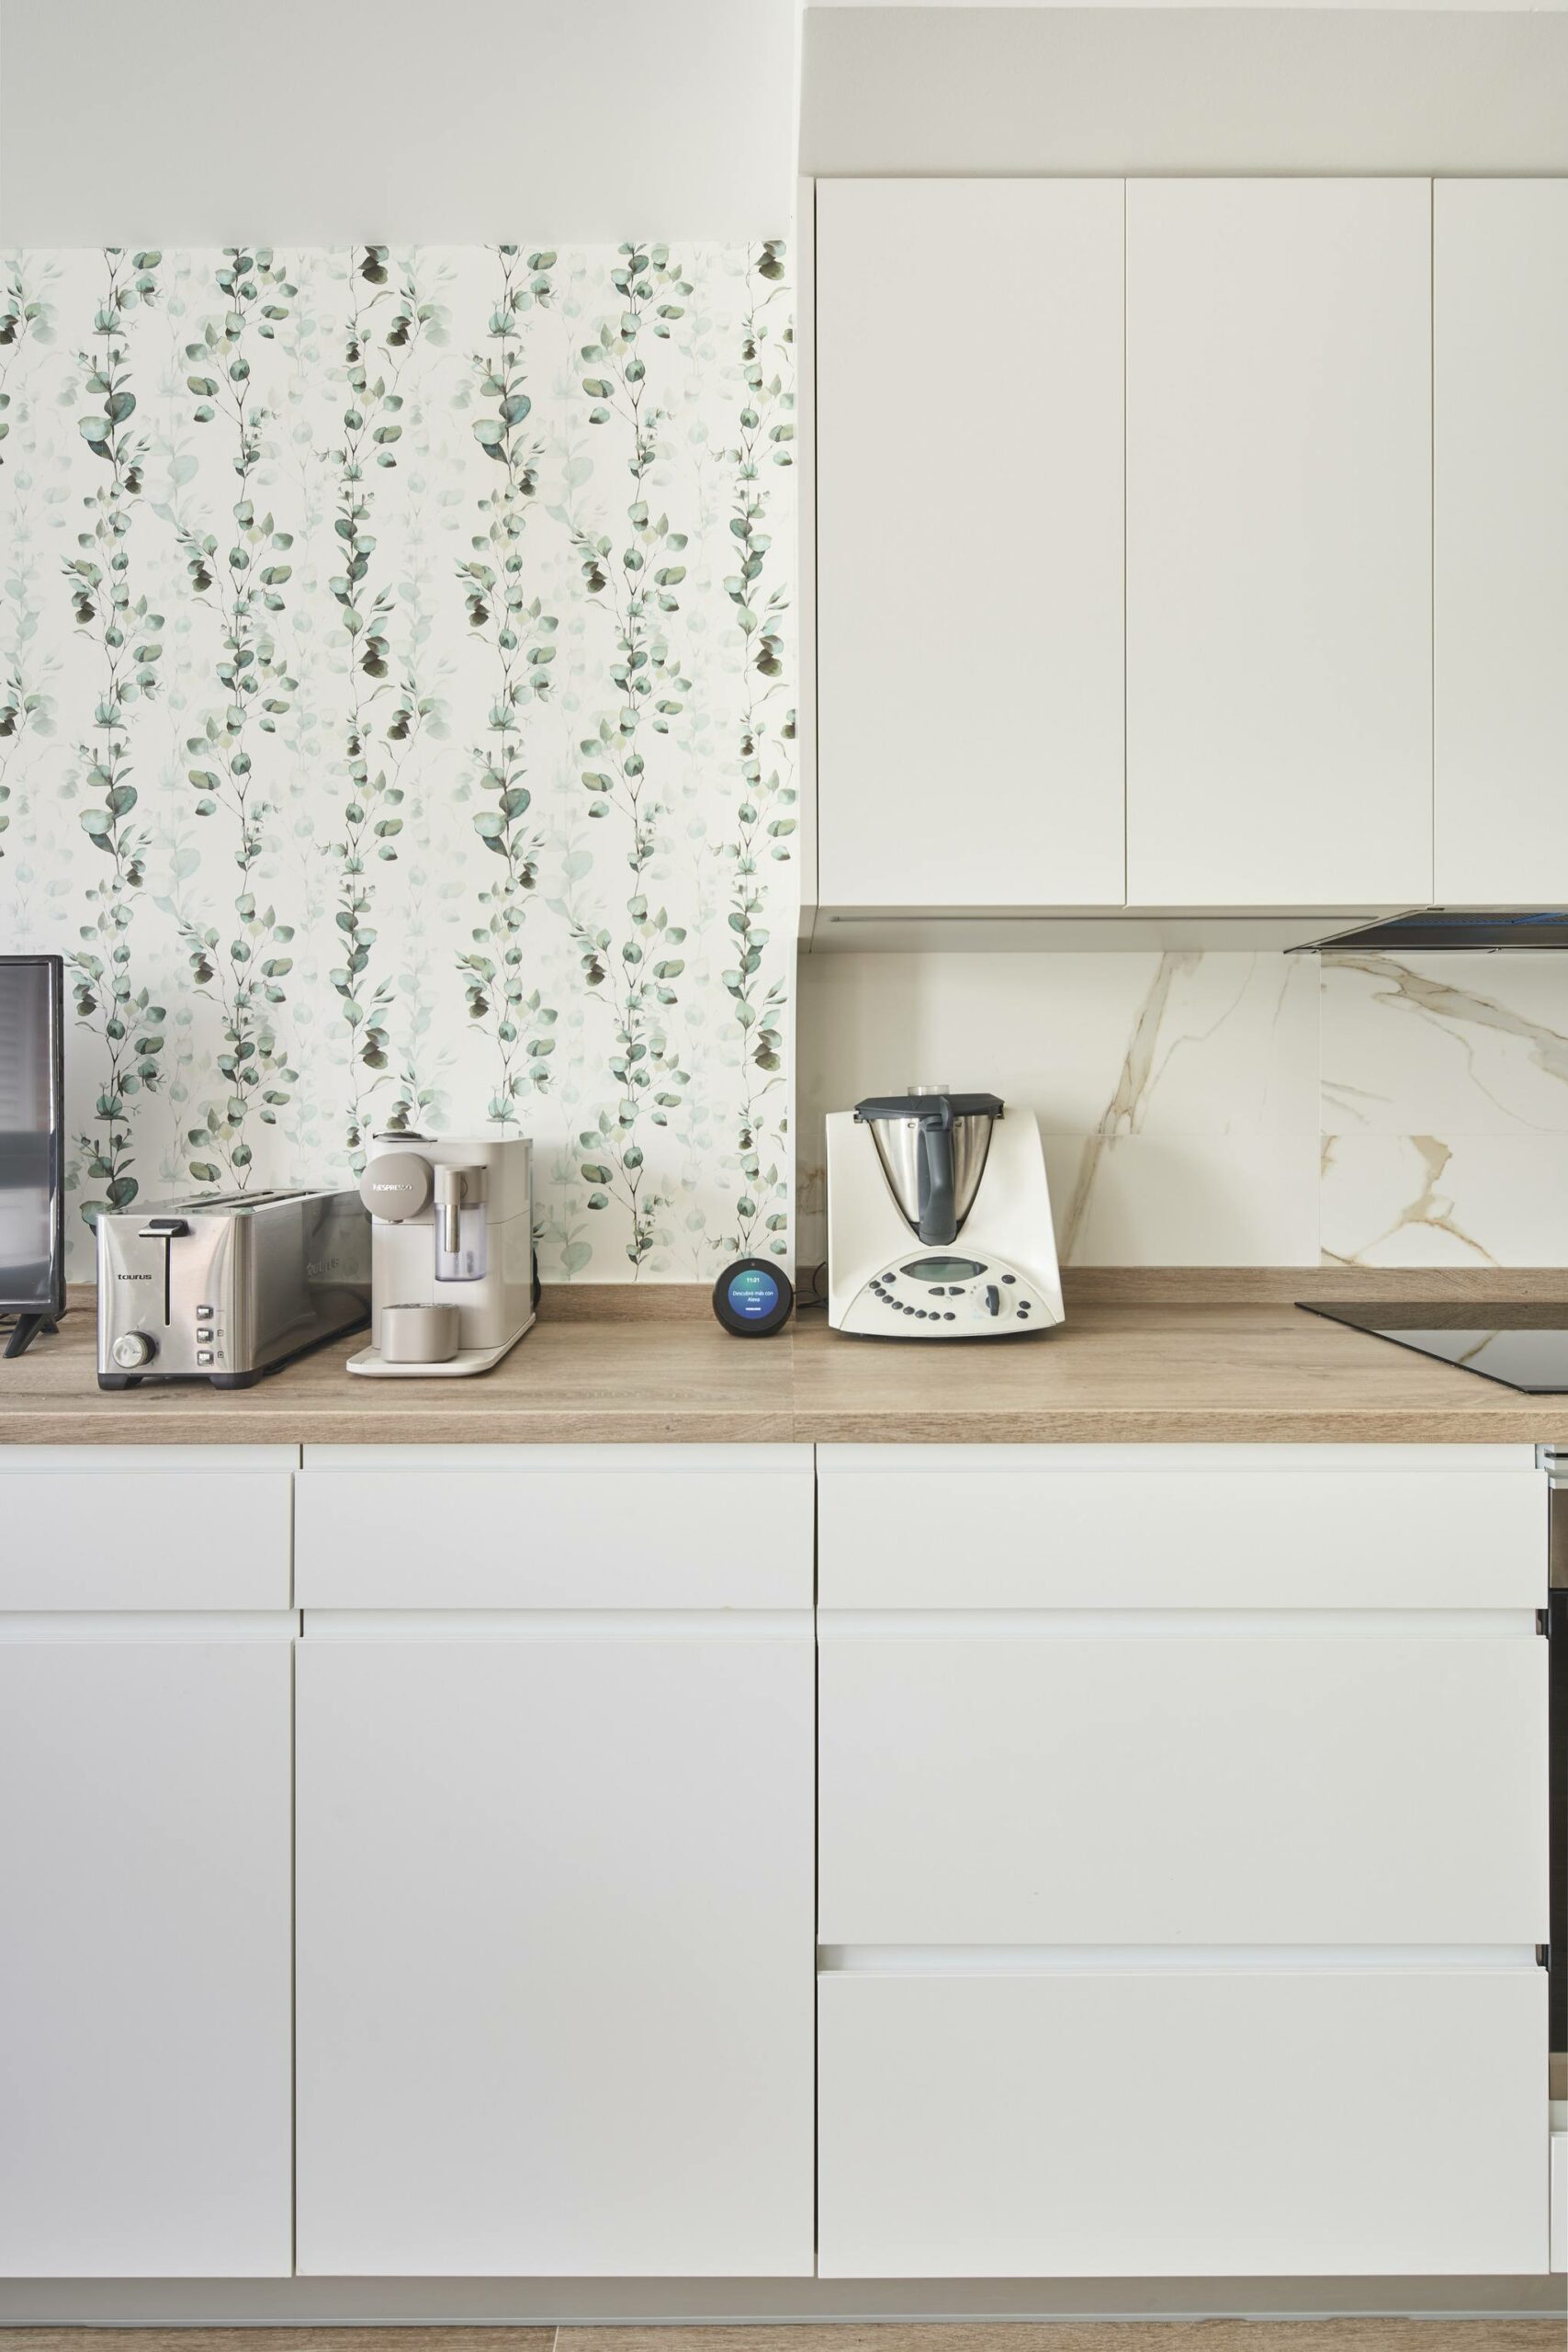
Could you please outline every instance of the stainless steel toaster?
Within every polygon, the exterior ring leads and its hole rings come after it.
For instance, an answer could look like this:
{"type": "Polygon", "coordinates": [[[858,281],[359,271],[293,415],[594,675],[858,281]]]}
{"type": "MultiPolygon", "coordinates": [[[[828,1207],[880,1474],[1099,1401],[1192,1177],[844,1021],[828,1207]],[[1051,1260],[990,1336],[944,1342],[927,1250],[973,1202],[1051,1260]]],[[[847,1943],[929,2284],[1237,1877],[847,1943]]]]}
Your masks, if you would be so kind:
{"type": "Polygon", "coordinates": [[[370,1314],[370,1218],[356,1192],[301,1189],[198,1195],[101,1215],[97,1221],[98,1383],[105,1389],[127,1389],[149,1379],[196,1377],[220,1388],[243,1387],[315,1346],[366,1325],[370,1314]]]}

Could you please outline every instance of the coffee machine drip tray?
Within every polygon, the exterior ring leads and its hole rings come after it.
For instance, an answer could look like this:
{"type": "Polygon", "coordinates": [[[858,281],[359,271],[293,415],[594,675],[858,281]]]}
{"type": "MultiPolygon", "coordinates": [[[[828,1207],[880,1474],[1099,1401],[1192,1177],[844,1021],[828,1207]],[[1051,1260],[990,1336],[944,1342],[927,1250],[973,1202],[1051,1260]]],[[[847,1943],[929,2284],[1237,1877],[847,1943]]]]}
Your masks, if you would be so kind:
{"type": "Polygon", "coordinates": [[[1463,1300],[1438,1304],[1425,1302],[1335,1304],[1298,1301],[1303,1309],[1530,1394],[1568,1393],[1568,1301],[1540,1304],[1463,1300]]]}

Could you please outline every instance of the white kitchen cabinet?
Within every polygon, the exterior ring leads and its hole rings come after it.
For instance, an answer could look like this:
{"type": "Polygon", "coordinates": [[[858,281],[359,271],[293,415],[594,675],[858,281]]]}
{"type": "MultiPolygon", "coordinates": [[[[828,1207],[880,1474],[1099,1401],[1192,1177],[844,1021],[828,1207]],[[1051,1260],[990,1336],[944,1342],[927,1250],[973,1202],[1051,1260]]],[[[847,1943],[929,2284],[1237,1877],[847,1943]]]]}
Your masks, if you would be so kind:
{"type": "Polygon", "coordinates": [[[1529,1445],[839,1445],[819,1452],[818,1585],[823,1611],[927,1610],[1161,1611],[1176,1608],[1236,1611],[1534,1611],[1545,1604],[1548,1494],[1529,1445]]]}
{"type": "Polygon", "coordinates": [[[298,1603],[306,1610],[400,1609],[809,1609],[813,1596],[814,1479],[811,1448],[784,1445],[520,1447],[424,1446],[392,1468],[367,1448],[308,1446],[295,1497],[298,1603]]]}
{"type": "Polygon", "coordinates": [[[1546,1598],[1546,1494],[1529,1449],[1323,1448],[1209,1449],[852,1448],[824,1455],[819,1498],[819,1933],[825,1945],[1532,1944],[1547,1938],[1547,1657],[1535,1615],[1546,1598]],[[969,1532],[983,1519],[987,1542],[976,1559],[969,1532]]]}
{"type": "Polygon", "coordinates": [[[14,2277],[282,2277],[291,2270],[289,1628],[260,1630],[248,1620],[0,1618],[0,2274],[14,2277]]]}
{"type": "Polygon", "coordinates": [[[1532,906],[1561,902],[1568,884],[1568,180],[1439,181],[1434,189],[1435,777],[1435,894],[1440,904],[1532,906]]]}
{"type": "Polygon", "coordinates": [[[292,1476],[299,1452],[293,1446],[17,1447],[0,1463],[6,1541],[0,1550],[0,1611],[280,1611],[290,1604],[292,1476]]]}
{"type": "Polygon", "coordinates": [[[853,1447],[823,1451],[819,1475],[819,2267],[825,2278],[1472,2273],[1540,2269],[1546,2258],[1546,1979],[1535,1950],[1548,1936],[1546,1498],[1529,1448],[853,1447]]]}
{"type": "Polygon", "coordinates": [[[454,1475],[438,1464],[378,1472],[385,1491],[406,1498],[412,1549],[378,1521],[360,1544],[337,1504],[361,1491],[355,1469],[308,1466],[301,1478],[300,1582],[308,1601],[298,1672],[298,2262],[312,2275],[809,2276],[813,2264],[814,1702],[808,1450],[733,1451],[728,1470],[680,1466],[695,1449],[582,1449],[571,1475],[522,1462],[472,1470],[454,1544],[423,1555],[426,1581],[410,1584],[427,1516],[454,1475]],[[553,1551],[573,1510],[582,1514],[580,1549],[553,1551]],[[355,1606],[311,1608],[310,1594],[353,1589],[355,1606]],[[685,1512],[687,1558],[665,1542],[685,1512]],[[783,1564],[780,1531],[794,1527],[795,1558],[783,1564]]]}
{"type": "Polygon", "coordinates": [[[291,2269],[291,1648],[288,1448],[28,1448],[13,1449],[0,1468],[0,2276],[27,2277],[285,2277],[291,2269]]]}
{"type": "Polygon", "coordinates": [[[957,1610],[935,1620],[888,1611],[868,1620],[823,1611],[820,1668],[820,1937],[826,1945],[1531,1945],[1548,1936],[1546,1648],[1528,1611],[1469,1625],[1442,1612],[987,1612],[957,1610]]]}
{"type": "Polygon", "coordinates": [[[1123,897],[1122,593],[1122,185],[1117,180],[822,180],[816,196],[814,467],[819,895],[823,904],[870,909],[1120,906],[1123,897]]]}
{"type": "Polygon", "coordinates": [[[1134,908],[1351,909],[1427,903],[1432,885],[1430,184],[1419,179],[1199,179],[1132,181],[1126,189],[1126,742],[1128,904],[1134,908]]]}
{"type": "Polygon", "coordinates": [[[876,1967],[824,1973],[820,1999],[820,2273],[824,2278],[1213,2277],[1524,2274],[1547,2268],[1546,1978],[1528,1953],[1513,1963],[1442,1965],[1411,1952],[1337,1966],[1281,1964],[1264,1954],[1145,1966],[1121,1957],[1006,1973],[1005,1955],[959,1969],[876,1967]]]}

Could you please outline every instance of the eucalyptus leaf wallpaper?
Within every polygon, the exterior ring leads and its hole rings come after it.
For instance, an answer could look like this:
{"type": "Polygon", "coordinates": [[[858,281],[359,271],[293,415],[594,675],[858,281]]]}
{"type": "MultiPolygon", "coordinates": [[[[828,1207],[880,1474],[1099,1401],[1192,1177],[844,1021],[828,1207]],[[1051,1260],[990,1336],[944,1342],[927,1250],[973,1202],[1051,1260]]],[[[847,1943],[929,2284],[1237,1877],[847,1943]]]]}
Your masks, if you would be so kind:
{"type": "Polygon", "coordinates": [[[790,1033],[795,925],[793,337],[784,246],[737,248],[129,251],[27,254],[0,262],[0,944],[66,956],[72,1273],[87,1275],[96,1209],[183,1190],[347,1177],[378,1130],[525,1132],[536,1139],[536,1213],[545,1279],[701,1279],[737,1252],[790,1253],[790,1033]]]}

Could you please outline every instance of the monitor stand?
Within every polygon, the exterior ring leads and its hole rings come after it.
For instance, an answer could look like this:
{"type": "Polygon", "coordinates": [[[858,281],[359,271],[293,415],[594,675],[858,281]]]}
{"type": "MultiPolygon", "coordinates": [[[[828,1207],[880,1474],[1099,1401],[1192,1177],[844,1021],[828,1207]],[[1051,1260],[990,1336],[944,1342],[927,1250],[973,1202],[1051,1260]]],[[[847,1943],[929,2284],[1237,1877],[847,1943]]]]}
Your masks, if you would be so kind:
{"type": "Polygon", "coordinates": [[[25,1351],[33,1338],[40,1332],[54,1334],[58,1329],[57,1319],[50,1313],[39,1312],[20,1312],[3,1351],[4,1359],[17,1357],[25,1351]]]}

